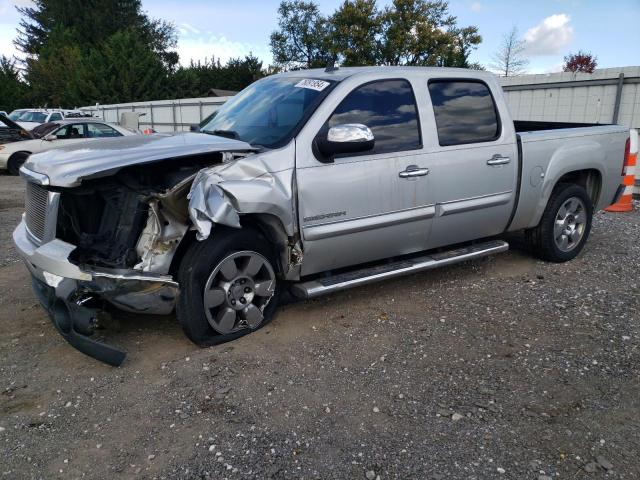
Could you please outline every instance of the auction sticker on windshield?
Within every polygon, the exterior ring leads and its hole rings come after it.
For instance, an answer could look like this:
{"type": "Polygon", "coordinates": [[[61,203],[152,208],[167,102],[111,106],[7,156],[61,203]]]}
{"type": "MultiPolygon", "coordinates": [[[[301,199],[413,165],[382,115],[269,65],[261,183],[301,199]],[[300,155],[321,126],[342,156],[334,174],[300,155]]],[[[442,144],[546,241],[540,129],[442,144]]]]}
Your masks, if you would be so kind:
{"type": "Polygon", "coordinates": [[[297,83],[294,87],[302,88],[306,88],[318,91],[324,90],[331,83],[325,81],[319,80],[308,79],[304,79],[297,83]]]}

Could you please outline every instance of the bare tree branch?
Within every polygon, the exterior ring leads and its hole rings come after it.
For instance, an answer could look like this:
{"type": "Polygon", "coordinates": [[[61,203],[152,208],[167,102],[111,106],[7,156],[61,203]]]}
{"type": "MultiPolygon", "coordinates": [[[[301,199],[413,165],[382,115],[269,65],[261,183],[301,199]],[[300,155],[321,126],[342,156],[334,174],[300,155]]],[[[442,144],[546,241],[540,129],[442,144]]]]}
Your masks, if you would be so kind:
{"type": "Polygon", "coordinates": [[[493,61],[490,65],[490,68],[498,73],[502,76],[512,76],[522,74],[526,72],[526,68],[530,61],[524,57],[525,42],[519,39],[517,28],[514,26],[509,33],[504,35],[500,48],[492,57],[493,61]]]}

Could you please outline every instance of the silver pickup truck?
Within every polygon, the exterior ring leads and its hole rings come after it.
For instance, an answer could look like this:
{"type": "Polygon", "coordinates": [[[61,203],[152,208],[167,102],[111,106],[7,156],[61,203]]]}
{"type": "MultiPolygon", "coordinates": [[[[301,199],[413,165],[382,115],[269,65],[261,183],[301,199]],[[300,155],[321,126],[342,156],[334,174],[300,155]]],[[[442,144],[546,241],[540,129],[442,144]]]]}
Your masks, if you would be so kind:
{"type": "Polygon", "coordinates": [[[552,262],[568,261],[580,253],[589,234],[593,212],[614,203],[622,191],[622,174],[628,130],[621,126],[512,121],[497,78],[489,73],[456,69],[381,67],[297,71],[271,76],[252,84],[221,107],[200,133],[141,136],[96,140],[31,156],[20,171],[27,182],[26,213],[14,233],[15,244],[33,277],[34,290],[62,335],[77,349],[115,366],[124,360],[124,352],[90,338],[99,310],[111,307],[142,313],[168,314],[174,311],[187,336],[199,345],[212,345],[233,339],[262,327],[274,316],[282,291],[306,298],[508,250],[502,234],[523,229],[535,255],[552,262]]]}

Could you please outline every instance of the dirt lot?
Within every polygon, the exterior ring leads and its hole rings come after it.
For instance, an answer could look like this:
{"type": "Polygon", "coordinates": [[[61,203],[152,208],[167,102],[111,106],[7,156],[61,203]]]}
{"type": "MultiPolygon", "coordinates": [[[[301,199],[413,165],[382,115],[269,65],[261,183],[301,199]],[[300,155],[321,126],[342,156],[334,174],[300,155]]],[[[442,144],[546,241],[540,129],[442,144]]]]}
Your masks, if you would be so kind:
{"type": "Polygon", "coordinates": [[[232,343],[201,350],[186,340],[173,318],[121,315],[104,337],[130,352],[121,368],[108,367],[75,351],[58,335],[31,293],[28,276],[10,244],[11,230],[20,217],[22,187],[15,177],[0,176],[0,474],[5,478],[212,478],[459,479],[640,478],[640,214],[598,214],[588,246],[578,260],[562,265],[545,264],[516,249],[502,255],[284,307],[272,325],[232,343]]]}

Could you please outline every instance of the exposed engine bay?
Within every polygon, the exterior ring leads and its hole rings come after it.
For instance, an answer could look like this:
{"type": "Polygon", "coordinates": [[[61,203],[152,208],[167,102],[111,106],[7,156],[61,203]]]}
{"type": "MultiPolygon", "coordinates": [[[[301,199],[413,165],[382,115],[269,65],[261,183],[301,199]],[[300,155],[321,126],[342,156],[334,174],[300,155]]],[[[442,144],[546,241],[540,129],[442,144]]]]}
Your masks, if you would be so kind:
{"type": "Polygon", "coordinates": [[[172,159],[147,165],[138,165],[122,169],[111,177],[84,181],[81,186],[70,189],[60,189],[61,193],[56,232],[56,237],[76,246],[70,258],[74,263],[114,269],[132,269],[160,274],[168,274],[173,256],[189,227],[188,206],[188,194],[196,173],[208,166],[222,163],[236,157],[226,152],[216,152],[172,159]]]}

